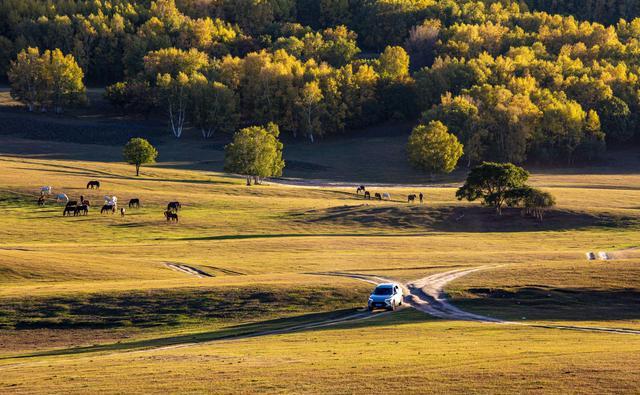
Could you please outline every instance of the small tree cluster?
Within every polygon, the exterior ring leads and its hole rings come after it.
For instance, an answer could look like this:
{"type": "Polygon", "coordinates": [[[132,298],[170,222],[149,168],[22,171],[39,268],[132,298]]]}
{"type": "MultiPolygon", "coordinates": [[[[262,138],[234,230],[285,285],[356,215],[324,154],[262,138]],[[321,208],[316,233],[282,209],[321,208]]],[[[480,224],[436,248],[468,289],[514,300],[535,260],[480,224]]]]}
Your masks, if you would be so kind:
{"type": "Polygon", "coordinates": [[[37,106],[43,111],[51,109],[60,114],[66,106],[86,102],[85,89],[83,81],[84,74],[72,55],[65,55],[58,49],[45,51],[41,54],[39,48],[28,48],[19,53],[16,60],[11,63],[8,75],[11,87],[11,93],[12,97],[26,104],[29,111],[33,111],[37,106]]]}
{"type": "Polygon", "coordinates": [[[525,185],[530,173],[523,169],[510,163],[497,163],[485,162],[471,170],[464,185],[457,190],[456,196],[459,200],[466,199],[470,201],[481,200],[482,204],[494,208],[500,216],[504,206],[519,207],[523,208],[523,214],[530,214],[542,221],[544,211],[555,205],[553,195],[525,185]]]}
{"type": "Polygon", "coordinates": [[[433,177],[437,173],[449,173],[455,169],[455,167],[463,153],[463,146],[455,135],[448,133],[447,127],[439,121],[433,121],[426,125],[418,125],[413,131],[409,139],[407,148],[409,160],[412,165],[418,169],[429,173],[433,177]]]}

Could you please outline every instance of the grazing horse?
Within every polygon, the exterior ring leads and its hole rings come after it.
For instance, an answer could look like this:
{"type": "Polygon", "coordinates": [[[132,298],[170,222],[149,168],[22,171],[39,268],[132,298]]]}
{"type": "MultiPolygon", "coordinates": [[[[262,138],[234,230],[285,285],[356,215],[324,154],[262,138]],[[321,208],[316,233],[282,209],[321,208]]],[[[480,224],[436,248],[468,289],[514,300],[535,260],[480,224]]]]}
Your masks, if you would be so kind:
{"type": "Polygon", "coordinates": [[[414,194],[410,194],[412,195],[408,195],[407,200],[408,203],[413,203],[415,200],[417,196],[414,194]]]}
{"type": "Polygon", "coordinates": [[[385,192],[385,193],[382,194],[382,198],[386,200],[390,200],[391,198],[390,194],[385,192]]]}
{"type": "Polygon", "coordinates": [[[52,194],[53,190],[51,186],[42,186],[40,190],[41,195],[48,195],[52,194]]]}
{"type": "Polygon", "coordinates": [[[379,193],[375,193],[375,195],[374,195],[377,200],[382,200],[382,195],[379,193]]]}
{"type": "Polygon", "coordinates": [[[93,188],[99,189],[100,187],[100,182],[96,180],[92,180],[87,183],[86,189],[95,189],[93,188]]]}
{"type": "Polygon", "coordinates": [[[78,201],[69,201],[66,203],[66,207],[70,207],[79,205],[78,204],[78,201]]]}
{"type": "Polygon", "coordinates": [[[180,202],[176,201],[168,203],[167,208],[167,212],[172,211],[172,210],[177,212],[178,211],[181,209],[181,205],[180,202]]]}
{"type": "Polygon", "coordinates": [[[178,222],[178,214],[172,212],[168,210],[164,212],[165,218],[166,216],[167,221],[176,220],[174,221],[178,222]]]}
{"type": "Polygon", "coordinates": [[[75,213],[77,206],[65,206],[64,210],[63,211],[63,216],[66,216],[67,214],[70,216],[75,213]]]}
{"type": "Polygon", "coordinates": [[[115,205],[106,204],[102,206],[101,210],[101,214],[111,211],[112,214],[115,213],[116,207],[115,209],[115,205]]]}
{"type": "Polygon", "coordinates": [[[43,207],[45,205],[45,201],[46,201],[45,197],[41,195],[38,199],[37,204],[39,205],[37,206],[43,207]]]}
{"type": "Polygon", "coordinates": [[[365,191],[364,198],[364,199],[371,200],[371,195],[369,191],[365,191]]]}
{"type": "Polygon", "coordinates": [[[129,208],[135,207],[138,208],[140,207],[140,200],[137,198],[133,198],[132,200],[131,198],[128,204],[129,208]]]}
{"type": "Polygon", "coordinates": [[[79,205],[81,206],[76,206],[74,212],[74,216],[83,215],[88,215],[88,206],[86,205],[79,205]]]}
{"type": "Polygon", "coordinates": [[[366,192],[366,189],[364,185],[360,185],[357,189],[357,194],[359,194],[361,192],[366,192]]]}
{"type": "Polygon", "coordinates": [[[60,202],[64,201],[65,203],[70,201],[67,195],[63,193],[61,193],[56,196],[56,201],[60,202]]]}

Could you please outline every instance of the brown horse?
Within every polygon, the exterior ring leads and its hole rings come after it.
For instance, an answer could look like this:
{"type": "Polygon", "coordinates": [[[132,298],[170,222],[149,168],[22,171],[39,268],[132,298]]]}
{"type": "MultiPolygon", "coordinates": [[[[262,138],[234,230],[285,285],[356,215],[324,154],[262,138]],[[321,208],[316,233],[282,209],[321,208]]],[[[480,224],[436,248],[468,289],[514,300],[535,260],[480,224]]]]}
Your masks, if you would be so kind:
{"type": "Polygon", "coordinates": [[[45,197],[41,195],[38,199],[37,204],[39,205],[37,206],[43,207],[45,205],[45,201],[46,201],[45,197]]]}
{"type": "Polygon", "coordinates": [[[100,182],[96,180],[93,180],[88,182],[86,188],[89,189],[95,189],[93,188],[99,189],[100,187],[100,182]]]}
{"type": "Polygon", "coordinates": [[[407,199],[408,203],[413,203],[415,200],[417,196],[414,194],[410,194],[412,195],[408,195],[407,199]]]}
{"type": "Polygon", "coordinates": [[[177,212],[178,211],[181,209],[181,205],[180,202],[176,201],[172,202],[169,202],[167,206],[167,211],[172,211],[172,210],[177,212]]]}
{"type": "Polygon", "coordinates": [[[168,210],[164,212],[165,218],[166,216],[167,221],[171,221],[173,220],[177,222],[178,222],[178,214],[172,212],[168,210]]]}
{"type": "Polygon", "coordinates": [[[134,207],[139,208],[140,206],[140,199],[136,198],[131,198],[128,204],[129,208],[133,208],[134,207]]]}
{"type": "Polygon", "coordinates": [[[374,197],[376,197],[374,198],[381,201],[382,199],[382,195],[379,193],[375,193],[374,197]]]}
{"type": "Polygon", "coordinates": [[[369,200],[371,199],[371,195],[369,191],[365,191],[364,198],[364,199],[369,200]]]}

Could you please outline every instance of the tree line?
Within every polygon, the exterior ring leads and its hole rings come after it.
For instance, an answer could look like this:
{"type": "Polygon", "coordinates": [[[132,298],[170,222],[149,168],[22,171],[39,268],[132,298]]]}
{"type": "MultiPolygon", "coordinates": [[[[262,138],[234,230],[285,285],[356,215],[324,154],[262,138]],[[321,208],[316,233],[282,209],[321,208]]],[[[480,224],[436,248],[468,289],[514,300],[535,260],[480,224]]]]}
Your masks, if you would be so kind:
{"type": "MultiPolygon", "coordinates": [[[[444,127],[463,147],[463,161],[468,166],[486,161],[571,163],[596,159],[608,144],[625,144],[638,139],[640,100],[640,19],[615,21],[614,25],[583,21],[573,16],[529,10],[515,2],[459,0],[319,0],[225,0],[218,2],[159,0],[144,2],[118,0],[86,2],[77,0],[7,0],[0,5],[0,68],[8,70],[16,97],[28,103],[52,103],[52,99],[33,99],[22,94],[30,89],[20,65],[29,53],[60,50],[61,55],[72,58],[88,81],[108,83],[107,98],[123,111],[138,114],[163,113],[173,134],[179,138],[187,125],[195,127],[205,137],[258,124],[277,123],[281,132],[312,139],[399,118],[416,119],[442,141],[444,127]]],[[[592,0],[582,10],[609,10],[601,0],[592,0]]],[[[82,89],[66,89],[69,104],[82,97],[82,89]]],[[[412,162],[421,168],[437,169],[414,156],[412,162]]],[[[458,149],[451,149],[444,161],[456,156],[458,149]]],[[[528,7],[546,9],[543,0],[528,7]]],[[[569,7],[570,0],[552,3],[569,7]]]]}

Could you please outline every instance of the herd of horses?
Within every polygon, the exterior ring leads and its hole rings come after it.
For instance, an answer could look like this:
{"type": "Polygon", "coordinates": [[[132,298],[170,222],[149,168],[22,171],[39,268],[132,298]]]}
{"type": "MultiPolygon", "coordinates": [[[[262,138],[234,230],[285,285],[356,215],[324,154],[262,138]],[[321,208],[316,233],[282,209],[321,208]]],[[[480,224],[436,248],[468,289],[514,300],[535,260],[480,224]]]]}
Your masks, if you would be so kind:
{"type": "MultiPolygon", "coordinates": [[[[366,189],[366,186],[361,185],[356,188],[356,194],[359,195],[363,192],[363,198],[366,200],[371,200],[371,192],[366,189]]],[[[423,203],[424,197],[423,193],[421,191],[418,195],[414,194],[409,194],[407,197],[407,203],[414,203],[418,198],[420,203],[423,203]]],[[[391,200],[391,196],[388,192],[380,193],[376,192],[374,195],[374,199],[381,201],[384,200],[391,200]]]]}
{"type": "MultiPolygon", "coordinates": [[[[70,200],[68,196],[64,193],[60,193],[55,196],[55,202],[64,202],[65,206],[63,210],[63,216],[75,216],[88,215],[91,205],[90,201],[86,199],[81,195],[79,200],[70,200]]],[[[123,218],[126,212],[124,207],[118,208],[118,200],[116,196],[104,196],[105,201],[100,210],[100,214],[110,213],[115,214],[118,210],[123,218]]],[[[178,212],[182,207],[180,202],[176,201],[172,201],[167,204],[167,208],[164,212],[164,216],[168,222],[172,221],[179,222],[178,212]]],[[[44,206],[49,196],[53,194],[53,188],[50,186],[43,186],[40,190],[40,195],[37,202],[38,206],[44,206]]],[[[142,207],[140,198],[131,198],[128,203],[129,209],[142,207]]],[[[96,180],[91,180],[86,184],[86,189],[100,189],[100,182],[96,180]]]]}

